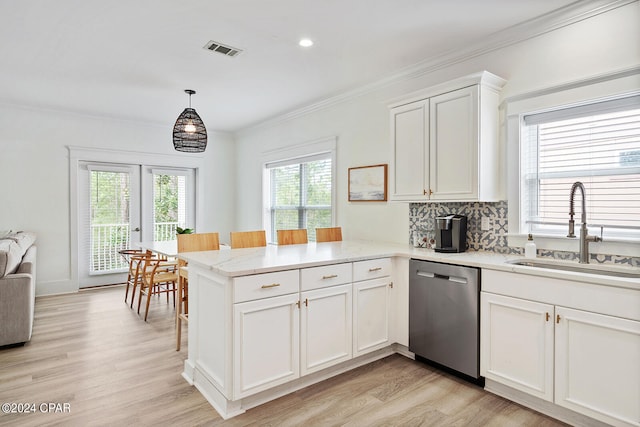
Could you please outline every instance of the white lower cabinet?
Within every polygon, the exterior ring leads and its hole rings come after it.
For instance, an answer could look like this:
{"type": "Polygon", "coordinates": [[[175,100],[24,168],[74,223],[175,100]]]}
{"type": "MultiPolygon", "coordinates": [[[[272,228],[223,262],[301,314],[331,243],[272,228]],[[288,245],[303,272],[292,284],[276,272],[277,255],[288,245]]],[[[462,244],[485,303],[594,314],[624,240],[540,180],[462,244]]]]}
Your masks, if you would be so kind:
{"type": "Polygon", "coordinates": [[[233,400],[240,399],[326,368],[352,358],[353,334],[353,294],[351,281],[352,265],[347,263],[305,269],[246,276],[234,279],[233,333],[233,400]]]}
{"type": "Polygon", "coordinates": [[[556,306],[555,357],[556,374],[555,379],[555,402],[562,406],[614,425],[640,425],[640,322],[556,306]]]}
{"type": "Polygon", "coordinates": [[[376,259],[234,277],[227,277],[193,265],[190,291],[193,295],[192,313],[189,331],[189,358],[185,363],[185,378],[189,378],[225,418],[237,415],[257,402],[269,400],[287,390],[293,391],[308,381],[312,383],[388,354],[385,350],[391,343],[391,258],[376,259]],[[362,356],[359,361],[351,361],[357,356],[362,356]]]}
{"type": "Polygon", "coordinates": [[[370,260],[353,262],[353,356],[356,357],[379,349],[388,346],[391,342],[390,336],[391,296],[392,283],[390,277],[392,273],[392,265],[390,257],[370,260]]]}
{"type": "Polygon", "coordinates": [[[353,283],[354,305],[353,303],[354,311],[353,315],[354,319],[353,356],[355,357],[384,347],[390,345],[389,330],[390,302],[390,279],[388,277],[353,283]]]}
{"type": "Polygon", "coordinates": [[[300,374],[299,343],[300,329],[299,293],[235,304],[233,309],[234,315],[233,327],[234,347],[234,400],[253,394],[298,378],[300,374]]]}
{"type": "Polygon", "coordinates": [[[638,302],[637,290],[620,291],[614,300],[607,300],[606,294],[612,292],[597,285],[552,279],[537,279],[515,274],[493,272],[483,276],[483,291],[481,295],[481,374],[486,378],[532,395],[591,418],[616,426],[640,426],[640,322],[637,317],[640,311],[632,306],[638,302]],[[601,304],[603,311],[615,312],[616,307],[631,315],[634,320],[588,311],[598,309],[601,304]],[[587,309],[568,308],[562,305],[568,302],[587,309]],[[486,290],[504,293],[514,292],[518,297],[495,294],[486,290]],[[543,300],[534,301],[527,298],[543,300]]]}
{"type": "Polygon", "coordinates": [[[242,398],[295,379],[302,375],[306,375],[352,358],[352,288],[350,284],[311,291],[235,304],[234,309],[234,399],[242,398]]]}
{"type": "Polygon", "coordinates": [[[301,375],[306,375],[352,358],[352,284],[348,284],[309,291],[301,293],[300,345],[301,375]]]}
{"type": "Polygon", "coordinates": [[[482,292],[481,299],[481,375],[505,384],[548,401],[553,401],[553,377],[554,307],[551,305],[482,292]]]}

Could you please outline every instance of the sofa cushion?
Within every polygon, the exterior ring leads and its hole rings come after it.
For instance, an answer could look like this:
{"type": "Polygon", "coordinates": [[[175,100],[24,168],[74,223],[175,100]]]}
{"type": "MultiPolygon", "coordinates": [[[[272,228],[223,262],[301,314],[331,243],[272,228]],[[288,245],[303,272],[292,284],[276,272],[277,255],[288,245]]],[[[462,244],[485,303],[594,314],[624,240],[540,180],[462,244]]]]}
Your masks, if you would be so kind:
{"type": "Polygon", "coordinates": [[[28,274],[32,276],[35,283],[35,278],[36,268],[35,268],[37,248],[35,245],[31,245],[22,258],[22,260],[17,270],[16,269],[16,274],[28,274]]]}
{"type": "Polygon", "coordinates": [[[31,232],[26,232],[21,231],[15,232],[9,234],[4,237],[5,240],[12,240],[18,244],[23,251],[23,253],[35,242],[36,238],[35,233],[31,232]]]}
{"type": "Polygon", "coordinates": [[[13,273],[17,270],[22,260],[23,256],[26,251],[21,248],[15,241],[8,239],[0,240],[0,278],[13,273]]]}

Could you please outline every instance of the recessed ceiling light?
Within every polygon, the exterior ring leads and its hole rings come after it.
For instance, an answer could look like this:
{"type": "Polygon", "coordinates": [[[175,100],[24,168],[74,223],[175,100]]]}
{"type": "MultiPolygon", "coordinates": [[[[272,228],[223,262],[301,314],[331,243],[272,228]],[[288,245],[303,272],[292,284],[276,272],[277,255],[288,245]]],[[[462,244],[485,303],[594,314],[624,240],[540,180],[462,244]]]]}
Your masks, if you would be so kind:
{"type": "Polygon", "coordinates": [[[306,38],[303,38],[299,41],[299,45],[303,47],[309,47],[313,45],[313,41],[310,39],[306,38]]]}

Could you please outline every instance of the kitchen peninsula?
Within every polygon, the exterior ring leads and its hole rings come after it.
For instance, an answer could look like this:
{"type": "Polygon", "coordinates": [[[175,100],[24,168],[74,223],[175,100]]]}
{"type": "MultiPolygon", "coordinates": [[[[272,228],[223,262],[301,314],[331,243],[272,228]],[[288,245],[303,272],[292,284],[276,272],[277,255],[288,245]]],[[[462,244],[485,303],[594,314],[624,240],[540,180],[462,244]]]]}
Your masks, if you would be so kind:
{"type": "MultiPolygon", "coordinates": [[[[190,293],[188,354],[183,376],[198,389],[224,418],[233,417],[252,407],[396,352],[413,357],[408,350],[408,320],[409,258],[482,268],[482,291],[489,290],[501,297],[515,288],[512,296],[540,300],[549,304],[557,295],[564,307],[575,302],[582,309],[581,288],[590,293],[590,298],[584,298],[587,309],[615,317],[622,309],[622,316],[633,321],[632,330],[640,323],[640,280],[534,268],[506,263],[516,257],[487,252],[472,252],[449,254],[403,245],[372,242],[345,241],[339,242],[186,253],[181,256],[189,262],[190,293]],[[522,291],[519,281],[524,277],[531,288],[536,287],[540,298],[522,291]],[[571,294],[572,301],[562,299],[571,294]]],[[[505,384],[485,353],[488,337],[483,328],[481,362],[488,390],[561,419],[570,419],[580,409],[572,406],[570,415],[556,412],[559,401],[550,410],[510,394],[515,384],[505,384]]],[[[496,300],[489,297],[486,307],[496,307],[496,300]]],[[[632,381],[630,399],[636,397],[632,381]]],[[[633,413],[636,409],[623,408],[622,412],[633,413]]],[[[593,413],[585,412],[590,418],[596,418],[593,413]]]]}

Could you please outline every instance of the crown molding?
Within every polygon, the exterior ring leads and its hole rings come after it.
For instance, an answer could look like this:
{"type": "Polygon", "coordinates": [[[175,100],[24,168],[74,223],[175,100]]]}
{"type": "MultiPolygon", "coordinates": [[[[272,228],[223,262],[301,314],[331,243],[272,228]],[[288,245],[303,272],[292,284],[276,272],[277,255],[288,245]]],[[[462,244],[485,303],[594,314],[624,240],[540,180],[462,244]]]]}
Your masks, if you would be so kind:
{"type": "Polygon", "coordinates": [[[548,33],[638,1],[640,0],[581,0],[559,9],[492,34],[486,37],[481,41],[466,48],[449,51],[437,56],[424,60],[405,68],[394,74],[376,81],[318,101],[236,131],[236,135],[241,135],[265,127],[271,126],[310,114],[362,96],[400,82],[416,78],[433,72],[468,60],[548,33]]]}

